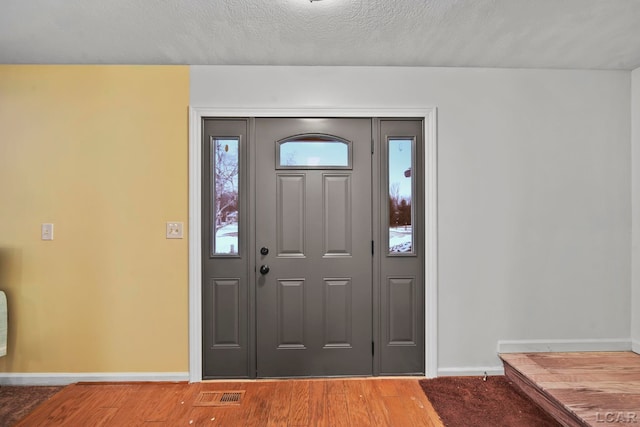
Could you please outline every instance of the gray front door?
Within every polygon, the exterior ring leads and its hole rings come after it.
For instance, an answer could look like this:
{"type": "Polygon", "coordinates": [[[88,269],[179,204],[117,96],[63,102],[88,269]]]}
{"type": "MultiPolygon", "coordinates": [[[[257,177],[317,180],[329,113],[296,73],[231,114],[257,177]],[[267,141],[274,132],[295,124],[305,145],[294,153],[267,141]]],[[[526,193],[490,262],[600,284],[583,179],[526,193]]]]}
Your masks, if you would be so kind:
{"type": "Polygon", "coordinates": [[[419,375],[424,373],[424,209],[422,184],[424,180],[422,119],[408,118],[203,118],[202,230],[202,307],[203,379],[351,375],[419,375]]]}
{"type": "Polygon", "coordinates": [[[257,255],[256,300],[257,377],[354,375],[373,375],[372,344],[372,218],[371,163],[372,119],[330,118],[257,118],[255,122],[256,160],[256,230],[255,239],[257,255]]]}

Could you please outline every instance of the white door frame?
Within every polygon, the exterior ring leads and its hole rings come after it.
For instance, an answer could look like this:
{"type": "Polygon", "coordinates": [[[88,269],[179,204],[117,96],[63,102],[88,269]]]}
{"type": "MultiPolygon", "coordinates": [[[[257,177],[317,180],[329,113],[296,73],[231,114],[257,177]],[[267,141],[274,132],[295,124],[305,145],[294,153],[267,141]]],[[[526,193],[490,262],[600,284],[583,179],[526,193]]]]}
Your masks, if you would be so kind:
{"type": "Polygon", "coordinates": [[[201,238],[202,216],[201,212],[202,146],[202,119],[206,117],[410,117],[424,117],[425,171],[425,245],[426,249],[425,264],[425,373],[428,378],[437,377],[437,331],[438,284],[437,229],[437,155],[436,108],[408,109],[323,109],[307,108],[269,109],[226,109],[199,107],[189,107],[189,280],[189,382],[202,382],[202,283],[201,238]]]}

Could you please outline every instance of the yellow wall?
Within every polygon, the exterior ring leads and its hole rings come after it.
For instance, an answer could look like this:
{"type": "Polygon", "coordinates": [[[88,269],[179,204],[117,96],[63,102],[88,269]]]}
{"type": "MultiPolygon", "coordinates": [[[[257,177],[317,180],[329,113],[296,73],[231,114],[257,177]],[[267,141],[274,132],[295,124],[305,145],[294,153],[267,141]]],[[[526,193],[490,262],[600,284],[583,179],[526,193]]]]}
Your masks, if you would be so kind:
{"type": "Polygon", "coordinates": [[[184,66],[0,66],[0,289],[7,293],[9,308],[9,334],[8,355],[0,360],[0,372],[186,372],[188,368],[188,248],[186,240],[188,212],[188,134],[189,68],[184,66]],[[165,240],[165,221],[185,221],[185,240],[165,240]],[[54,241],[40,240],[40,224],[47,222],[55,223],[54,241]]]}

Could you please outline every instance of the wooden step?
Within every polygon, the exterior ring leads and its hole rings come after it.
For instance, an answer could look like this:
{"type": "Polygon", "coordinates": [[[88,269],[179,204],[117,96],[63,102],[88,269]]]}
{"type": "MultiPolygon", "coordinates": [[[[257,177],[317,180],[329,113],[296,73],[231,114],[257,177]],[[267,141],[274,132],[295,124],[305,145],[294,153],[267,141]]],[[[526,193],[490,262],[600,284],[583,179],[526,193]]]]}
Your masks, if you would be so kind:
{"type": "Polygon", "coordinates": [[[580,352],[564,353],[523,353],[501,354],[504,365],[505,375],[528,396],[564,426],[616,426],[632,424],[640,424],[640,355],[632,352],[580,352]]]}
{"type": "Polygon", "coordinates": [[[589,424],[582,420],[575,414],[554,398],[539,387],[526,376],[519,371],[508,362],[501,356],[503,361],[505,376],[511,381],[532,400],[559,422],[566,427],[580,427],[589,426],[589,424]]]}

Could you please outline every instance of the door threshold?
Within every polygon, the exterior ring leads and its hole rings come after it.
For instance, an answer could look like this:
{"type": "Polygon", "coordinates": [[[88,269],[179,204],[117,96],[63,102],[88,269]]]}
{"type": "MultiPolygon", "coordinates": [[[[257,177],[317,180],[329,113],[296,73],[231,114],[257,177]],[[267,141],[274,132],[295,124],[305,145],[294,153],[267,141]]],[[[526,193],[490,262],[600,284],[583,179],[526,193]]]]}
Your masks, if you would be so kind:
{"type": "Polygon", "coordinates": [[[347,380],[351,381],[364,380],[387,380],[410,379],[415,379],[417,380],[426,379],[425,374],[419,374],[417,375],[408,375],[386,376],[341,376],[319,377],[285,377],[263,378],[244,378],[214,379],[203,379],[202,383],[240,382],[268,382],[291,381],[316,381],[339,380],[347,380]]]}

